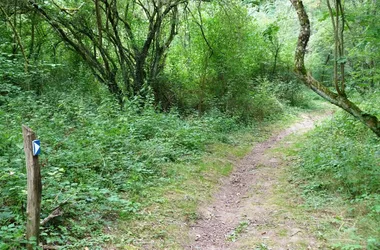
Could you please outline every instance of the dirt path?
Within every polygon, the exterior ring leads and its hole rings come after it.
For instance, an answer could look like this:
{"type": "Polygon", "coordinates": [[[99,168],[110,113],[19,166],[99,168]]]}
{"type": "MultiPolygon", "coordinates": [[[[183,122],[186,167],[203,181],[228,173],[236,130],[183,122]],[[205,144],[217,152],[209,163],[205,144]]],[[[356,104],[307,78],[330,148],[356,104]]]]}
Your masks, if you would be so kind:
{"type": "Polygon", "coordinates": [[[278,145],[287,136],[294,133],[303,133],[313,128],[316,121],[327,115],[302,115],[302,120],[265,141],[256,145],[250,154],[240,161],[231,175],[221,182],[220,189],[214,196],[214,200],[210,206],[201,208],[199,212],[201,218],[191,227],[190,236],[193,241],[186,249],[220,250],[225,249],[318,249],[318,243],[313,237],[309,236],[307,223],[302,223],[294,219],[295,215],[290,211],[274,202],[274,191],[280,181],[280,170],[285,164],[281,157],[276,156],[267,150],[278,145]]]}

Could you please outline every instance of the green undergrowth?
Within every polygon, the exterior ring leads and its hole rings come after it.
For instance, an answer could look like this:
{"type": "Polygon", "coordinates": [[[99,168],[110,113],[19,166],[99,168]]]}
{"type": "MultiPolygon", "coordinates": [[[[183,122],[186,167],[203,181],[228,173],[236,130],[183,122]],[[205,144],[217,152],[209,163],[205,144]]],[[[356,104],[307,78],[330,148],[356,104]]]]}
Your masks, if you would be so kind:
{"type": "Polygon", "coordinates": [[[149,246],[155,249],[162,247],[177,247],[188,240],[183,233],[188,224],[197,218],[196,208],[200,203],[209,199],[211,190],[221,176],[226,176],[232,171],[235,160],[245,155],[255,142],[263,140],[292,121],[300,110],[293,108],[284,110],[283,115],[242,126],[234,117],[227,117],[215,110],[201,117],[195,116],[182,117],[174,110],[168,113],[157,112],[150,104],[142,106],[139,99],[128,101],[123,110],[106,94],[79,95],[69,89],[65,92],[50,91],[42,96],[29,92],[22,92],[15,88],[11,88],[0,101],[0,205],[0,249],[23,249],[25,245],[26,172],[22,140],[21,124],[26,124],[34,130],[41,141],[42,153],[39,158],[43,176],[42,219],[46,217],[57,207],[61,207],[65,214],[51,220],[41,228],[41,241],[43,245],[60,246],[64,249],[79,249],[85,247],[92,249],[113,248],[128,249],[149,246]]]}
{"type": "Polygon", "coordinates": [[[275,122],[268,122],[252,127],[241,128],[228,134],[221,140],[213,142],[207,145],[205,151],[199,159],[194,161],[181,163],[173,163],[166,166],[166,168],[175,173],[171,181],[163,185],[151,187],[144,190],[144,195],[139,199],[144,208],[131,220],[120,223],[116,234],[117,239],[112,246],[122,249],[134,249],[133,247],[145,249],[182,249],[189,241],[188,226],[198,218],[198,209],[200,204],[209,204],[212,200],[212,195],[219,182],[220,178],[230,174],[237,160],[246,155],[256,143],[265,140],[273,133],[284,128],[296,119],[295,114],[291,114],[275,122]]]}
{"type": "MultiPolygon", "coordinates": [[[[339,110],[332,118],[326,121],[311,132],[291,148],[286,150],[288,157],[299,157],[299,165],[293,168],[289,180],[297,189],[303,200],[304,207],[311,212],[318,218],[318,222],[313,228],[315,235],[321,240],[326,241],[326,248],[337,249],[380,249],[380,140],[373,133],[351,117],[339,110]]],[[[374,109],[370,111],[379,117],[379,110],[374,109]]],[[[365,101],[361,104],[365,106],[365,101]]]]}

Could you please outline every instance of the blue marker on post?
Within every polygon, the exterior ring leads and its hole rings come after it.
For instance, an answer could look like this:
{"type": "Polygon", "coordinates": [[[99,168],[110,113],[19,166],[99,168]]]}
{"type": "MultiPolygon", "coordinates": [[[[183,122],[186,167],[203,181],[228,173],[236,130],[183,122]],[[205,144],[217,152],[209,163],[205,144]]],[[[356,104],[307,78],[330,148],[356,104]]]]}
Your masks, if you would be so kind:
{"type": "Polygon", "coordinates": [[[33,140],[32,142],[33,156],[35,156],[39,155],[41,151],[40,148],[40,140],[33,140]]]}

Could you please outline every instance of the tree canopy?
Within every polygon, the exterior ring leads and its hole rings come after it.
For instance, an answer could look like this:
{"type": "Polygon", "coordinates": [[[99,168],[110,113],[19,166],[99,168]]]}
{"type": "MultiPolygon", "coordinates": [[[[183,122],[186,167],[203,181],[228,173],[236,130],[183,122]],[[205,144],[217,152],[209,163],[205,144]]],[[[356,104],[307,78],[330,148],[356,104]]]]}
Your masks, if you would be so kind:
{"type": "MultiPolygon", "coordinates": [[[[3,55],[23,61],[24,70],[17,75],[32,74],[27,87],[40,91],[44,84],[37,78],[46,76],[41,67],[60,67],[64,65],[73,74],[81,64],[103,84],[122,106],[124,102],[137,96],[146,98],[151,92],[156,103],[164,109],[176,106],[182,109],[197,109],[200,113],[214,107],[231,114],[248,117],[257,115],[254,95],[259,95],[263,90],[259,79],[268,79],[272,82],[279,81],[265,91],[291,101],[299,90],[296,82],[300,80],[328,101],[342,108],[369,127],[375,134],[379,135],[379,123],[376,112],[365,111],[353,100],[374,92],[379,82],[377,62],[379,55],[376,45],[379,41],[377,27],[373,20],[377,18],[378,2],[364,1],[360,6],[354,1],[329,0],[317,4],[306,0],[306,9],[302,1],[289,1],[293,7],[294,12],[287,3],[274,1],[216,1],[178,0],[162,1],[122,0],[63,1],[18,0],[1,2],[0,14],[4,21],[2,25],[3,55]],[[301,29],[297,47],[293,30],[297,27],[294,10],[297,14],[301,29]],[[295,75],[291,69],[294,50],[295,54],[295,75]],[[306,71],[305,60],[310,69],[306,71]],[[311,17],[305,12],[308,7],[311,17]]],[[[5,65],[3,72],[8,72],[5,65]]]]}

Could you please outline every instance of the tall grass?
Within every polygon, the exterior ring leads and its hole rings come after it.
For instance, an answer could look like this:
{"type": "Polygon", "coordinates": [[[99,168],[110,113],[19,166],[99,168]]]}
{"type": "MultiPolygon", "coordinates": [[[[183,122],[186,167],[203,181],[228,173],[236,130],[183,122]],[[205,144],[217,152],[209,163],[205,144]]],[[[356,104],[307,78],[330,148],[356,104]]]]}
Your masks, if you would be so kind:
{"type": "MultiPolygon", "coordinates": [[[[341,211],[336,211],[337,214],[343,214],[352,223],[346,223],[343,228],[335,229],[334,235],[340,239],[337,243],[331,244],[340,249],[380,249],[380,140],[369,130],[350,116],[340,111],[330,120],[315,129],[308,137],[306,142],[301,149],[301,163],[296,170],[297,174],[295,178],[302,189],[304,197],[309,205],[318,209],[322,209],[336,206],[338,201],[343,201],[339,206],[341,211]],[[350,238],[348,243],[342,238],[350,238]]],[[[376,111],[375,106],[367,107],[379,115],[380,110],[376,111]]]]}

